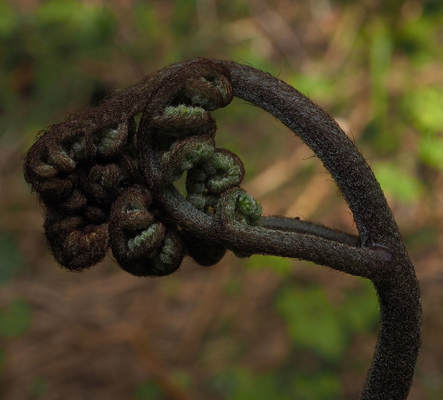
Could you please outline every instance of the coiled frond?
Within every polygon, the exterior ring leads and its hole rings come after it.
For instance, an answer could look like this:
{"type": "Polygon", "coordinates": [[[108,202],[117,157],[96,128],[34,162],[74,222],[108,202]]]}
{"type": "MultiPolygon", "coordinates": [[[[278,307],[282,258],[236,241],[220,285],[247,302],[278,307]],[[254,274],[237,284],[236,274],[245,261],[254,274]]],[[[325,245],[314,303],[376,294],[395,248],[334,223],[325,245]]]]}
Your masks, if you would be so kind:
{"type": "MultiPolygon", "coordinates": [[[[163,210],[155,195],[164,187],[173,183],[187,172],[187,197],[189,202],[209,215],[213,215],[223,193],[241,183],[245,170],[240,159],[229,151],[215,148],[216,123],[209,112],[229,104],[233,96],[228,70],[204,60],[189,68],[174,67],[158,73],[156,78],[146,90],[146,97],[129,110],[123,99],[110,99],[101,106],[72,117],[66,122],[52,126],[42,133],[27,154],[25,164],[25,178],[39,195],[46,209],[45,233],[56,260],[68,269],[77,270],[89,267],[102,259],[110,246],[115,259],[123,269],[135,275],[164,275],[176,271],[186,252],[203,265],[216,264],[226,251],[226,246],[201,239],[186,231],[163,210]],[[141,112],[141,122],[137,128],[134,117],[141,112]]],[[[135,101],[129,96],[135,88],[129,88],[127,101],[135,101]]]]}
{"type": "Polygon", "coordinates": [[[44,227],[49,245],[57,261],[70,270],[81,270],[101,261],[110,246],[115,259],[123,269],[137,276],[170,274],[178,268],[186,253],[203,266],[216,264],[229,248],[241,257],[259,253],[300,258],[372,280],[380,301],[382,322],[375,354],[361,399],[380,399],[405,400],[412,380],[420,342],[421,311],[419,290],[415,272],[383,193],[370,168],[353,143],[329,115],[292,87],[266,73],[233,62],[197,59],[164,68],[130,88],[116,93],[97,107],[72,116],[62,123],[51,126],[41,133],[25,157],[24,176],[39,195],[46,212],[44,227]],[[216,123],[210,111],[229,105],[234,95],[266,110],[295,132],[316,154],[333,177],[352,211],[359,237],[295,218],[279,217],[261,217],[261,206],[240,187],[245,168],[239,158],[228,150],[217,148],[215,142],[216,123]],[[186,172],[186,199],[172,184],[186,172]],[[137,127],[135,116],[141,116],[137,127]]]}

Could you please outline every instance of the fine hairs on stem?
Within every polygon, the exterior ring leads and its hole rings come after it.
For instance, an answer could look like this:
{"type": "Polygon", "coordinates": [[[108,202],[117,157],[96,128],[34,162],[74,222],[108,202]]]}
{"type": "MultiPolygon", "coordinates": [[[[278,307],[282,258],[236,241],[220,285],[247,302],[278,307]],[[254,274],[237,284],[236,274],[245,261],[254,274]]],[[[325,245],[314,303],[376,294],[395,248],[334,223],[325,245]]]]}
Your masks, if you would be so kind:
{"type": "Polygon", "coordinates": [[[98,106],[70,116],[66,121],[51,126],[42,132],[26,155],[24,167],[25,179],[38,194],[45,208],[46,217],[44,227],[50,249],[58,262],[70,270],[82,270],[99,262],[110,248],[120,267],[136,276],[158,276],[173,273],[187,254],[202,266],[215,265],[229,249],[241,257],[260,253],[308,260],[353,275],[370,279],[377,291],[381,313],[381,323],[374,355],[361,396],[365,400],[403,400],[407,398],[413,376],[420,343],[421,310],[419,289],[414,269],[385,198],[367,162],[333,119],[324,111],[292,87],[264,72],[233,62],[200,58],[166,67],[150,75],[138,84],[118,92],[98,106]],[[359,235],[355,236],[296,218],[263,215],[260,204],[240,187],[245,171],[242,161],[229,150],[215,147],[216,125],[210,111],[229,105],[234,95],[272,114],[288,127],[310,147],[333,177],[352,211],[359,235]],[[173,183],[186,172],[186,198],[177,191],[173,183]]]}

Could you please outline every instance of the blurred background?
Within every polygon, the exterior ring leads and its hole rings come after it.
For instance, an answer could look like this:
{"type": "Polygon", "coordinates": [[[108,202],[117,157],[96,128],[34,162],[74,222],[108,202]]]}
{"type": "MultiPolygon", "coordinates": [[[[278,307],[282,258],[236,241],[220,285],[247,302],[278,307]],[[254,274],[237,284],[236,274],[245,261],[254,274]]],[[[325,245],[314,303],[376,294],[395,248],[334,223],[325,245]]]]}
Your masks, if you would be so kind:
{"type": "MultiPolygon", "coordinates": [[[[37,199],[22,179],[22,157],[35,138],[36,132],[53,122],[63,120],[67,113],[95,104],[112,91],[138,82],[144,75],[170,63],[199,56],[230,59],[271,72],[303,92],[333,115],[371,164],[389,200],[417,270],[423,296],[423,343],[410,400],[441,400],[443,391],[443,264],[443,3],[439,0],[382,1],[308,0],[303,2],[286,0],[166,0],[148,1],[126,0],[0,0],[0,398],[5,399],[146,399],[325,400],[357,398],[373,353],[379,316],[375,292],[367,282],[307,262],[266,256],[239,259],[228,253],[217,266],[203,269],[187,258],[178,272],[162,279],[137,279],[120,270],[111,257],[81,275],[63,270],[53,261],[42,232],[42,213],[37,199]]],[[[231,149],[243,159],[247,169],[245,187],[262,203],[265,214],[296,216],[355,233],[352,216],[333,181],[309,149],[287,129],[265,113],[236,99],[228,108],[214,112],[218,123],[217,145],[231,149]]]]}

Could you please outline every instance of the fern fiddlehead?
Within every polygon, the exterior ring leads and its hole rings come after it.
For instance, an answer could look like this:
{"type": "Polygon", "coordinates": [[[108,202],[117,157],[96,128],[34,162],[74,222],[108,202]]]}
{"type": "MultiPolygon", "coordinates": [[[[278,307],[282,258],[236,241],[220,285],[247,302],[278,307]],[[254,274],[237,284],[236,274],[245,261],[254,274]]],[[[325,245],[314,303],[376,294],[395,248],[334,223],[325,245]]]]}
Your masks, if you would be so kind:
{"type": "Polygon", "coordinates": [[[39,195],[46,209],[45,233],[54,256],[59,263],[72,270],[80,270],[99,262],[110,247],[120,267],[135,275],[165,275],[176,271],[186,253],[205,266],[216,264],[229,248],[241,256],[261,253],[306,259],[354,275],[370,279],[378,292],[381,309],[381,327],[375,354],[361,398],[404,400],[409,392],[419,347],[421,314],[419,290],[413,267],[383,194],[366,161],[332,118],[296,90],[268,74],[233,62],[198,59],[165,67],[136,85],[114,95],[97,107],[78,114],[42,133],[27,154],[24,167],[25,178],[39,195]],[[215,148],[216,123],[209,112],[229,104],[233,94],[268,111],[299,135],[321,160],[336,181],[351,209],[359,232],[358,237],[300,220],[281,217],[261,217],[261,206],[240,187],[244,174],[244,167],[240,159],[228,150],[215,148]],[[173,183],[186,172],[186,199],[175,188],[173,183]],[[141,114],[140,123],[136,126],[134,116],[141,114]]]}
{"type": "Polygon", "coordinates": [[[163,186],[171,184],[187,172],[187,200],[208,215],[213,215],[223,193],[240,184],[244,175],[244,168],[240,159],[229,151],[215,147],[216,124],[209,111],[228,105],[232,98],[232,88],[222,69],[214,64],[197,65],[197,69],[184,76],[180,69],[173,80],[167,73],[161,81],[157,93],[145,106],[137,135],[133,115],[122,116],[123,120],[110,126],[94,126],[94,130],[66,123],[66,131],[59,126],[42,134],[28,153],[25,165],[25,177],[39,194],[47,210],[45,230],[48,241],[57,261],[68,269],[77,270],[91,266],[101,260],[109,247],[121,267],[134,275],[164,275],[174,272],[180,265],[185,251],[204,265],[212,265],[220,260],[227,248],[219,243],[207,242],[205,246],[194,246],[196,238],[167,216],[156,199],[155,193],[163,186]]]}

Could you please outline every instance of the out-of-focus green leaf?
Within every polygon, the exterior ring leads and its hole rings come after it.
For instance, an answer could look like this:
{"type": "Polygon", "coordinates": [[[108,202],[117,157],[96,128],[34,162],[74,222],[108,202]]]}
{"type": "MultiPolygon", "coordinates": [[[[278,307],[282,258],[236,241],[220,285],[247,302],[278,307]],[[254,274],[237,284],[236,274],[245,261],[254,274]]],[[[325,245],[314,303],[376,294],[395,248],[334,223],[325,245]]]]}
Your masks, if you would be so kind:
{"type": "Polygon", "coordinates": [[[209,383],[211,388],[225,396],[226,396],[235,392],[237,384],[236,374],[234,369],[227,370],[229,371],[224,371],[216,376],[213,377],[209,383]]]}
{"type": "Polygon", "coordinates": [[[374,167],[374,172],[383,190],[397,200],[407,203],[417,201],[422,192],[422,186],[418,180],[403,170],[398,166],[391,163],[377,163],[374,167]]]}
{"type": "Polygon", "coordinates": [[[42,4],[37,10],[36,15],[40,23],[46,22],[49,23],[56,22],[71,23],[79,27],[81,26],[88,27],[94,23],[99,21],[105,11],[105,8],[95,5],[92,3],[80,3],[74,0],[50,0],[42,3],[42,4]]]}
{"type": "Polygon", "coordinates": [[[358,292],[347,293],[345,301],[340,305],[339,313],[342,319],[344,325],[349,331],[358,333],[370,330],[375,327],[379,317],[379,307],[375,290],[370,282],[363,279],[358,292]]]}
{"type": "Polygon", "coordinates": [[[326,76],[316,75],[308,75],[304,74],[302,75],[297,75],[292,77],[287,80],[288,83],[302,93],[307,96],[318,101],[324,101],[328,99],[332,96],[337,95],[336,90],[336,82],[326,76]]]}
{"type": "Polygon", "coordinates": [[[272,74],[277,74],[278,72],[275,65],[270,62],[267,58],[262,55],[263,54],[251,45],[251,40],[246,40],[231,49],[231,58],[241,63],[245,63],[253,67],[272,74]]]}
{"type": "Polygon", "coordinates": [[[161,390],[159,386],[155,382],[149,381],[147,381],[142,383],[137,386],[135,391],[134,398],[136,400],[159,400],[163,399],[162,391],[161,390]]]}
{"type": "Polygon", "coordinates": [[[229,21],[247,17],[250,15],[250,5],[247,0],[229,0],[229,1],[221,3],[217,10],[219,14],[226,17],[229,21]]]}
{"type": "Polygon", "coordinates": [[[423,378],[423,385],[425,390],[426,396],[426,400],[441,400],[441,394],[443,391],[443,383],[440,375],[437,371],[424,374],[423,378]]]}
{"type": "Polygon", "coordinates": [[[141,35],[146,35],[150,40],[154,40],[159,39],[160,29],[158,17],[154,6],[148,2],[138,2],[134,7],[134,20],[139,31],[141,35]]]}
{"type": "Polygon", "coordinates": [[[294,378],[294,382],[292,386],[293,395],[292,399],[297,400],[337,400],[343,398],[342,391],[342,387],[338,376],[331,373],[320,373],[322,374],[310,375],[306,375],[296,374],[294,378]]]}
{"type": "Polygon", "coordinates": [[[17,16],[5,0],[0,0],[0,39],[2,36],[6,36],[16,27],[17,21],[17,16]]]}
{"type": "Polygon", "coordinates": [[[387,82],[392,52],[392,39],[389,31],[384,23],[380,19],[373,24],[370,35],[371,39],[370,48],[371,95],[373,114],[372,128],[374,132],[373,137],[373,143],[379,150],[384,151],[391,150],[395,145],[394,136],[385,136],[387,122],[388,110],[388,100],[387,82]]]}
{"type": "Polygon", "coordinates": [[[364,129],[362,137],[362,141],[366,142],[373,146],[378,153],[389,154],[395,153],[399,146],[403,132],[400,130],[398,130],[398,126],[394,123],[388,130],[384,124],[385,120],[383,119],[374,118],[368,123],[364,129]]]}
{"type": "Polygon", "coordinates": [[[418,130],[423,133],[432,133],[443,132],[443,88],[426,88],[413,91],[407,93],[404,100],[405,110],[412,120],[418,130]]]}
{"type": "Polygon", "coordinates": [[[0,349],[0,374],[3,370],[5,361],[5,353],[3,349],[0,349]]]}
{"type": "Polygon", "coordinates": [[[386,75],[389,69],[392,50],[392,42],[390,33],[385,25],[379,19],[373,26],[371,38],[370,58],[373,89],[375,91],[374,95],[385,95],[385,89],[383,85],[387,79],[386,75]],[[381,90],[384,92],[377,92],[381,90]]]}
{"type": "Polygon", "coordinates": [[[6,233],[0,232],[0,285],[11,280],[14,275],[19,271],[23,264],[23,257],[17,246],[15,239],[13,236],[6,233]]]}
{"type": "MultiPolygon", "coordinates": [[[[422,161],[428,165],[434,167],[438,168],[443,170],[443,138],[428,136],[420,138],[419,147],[419,156],[422,161]]],[[[442,132],[443,130],[443,124],[442,126],[442,132]]],[[[443,115],[443,108],[442,113],[443,115]]]]}
{"type": "Polygon", "coordinates": [[[36,399],[41,398],[47,393],[48,389],[48,385],[47,381],[42,378],[38,377],[32,381],[29,392],[30,392],[30,396],[32,399],[36,399]]]}
{"type": "Polygon", "coordinates": [[[290,273],[293,265],[291,260],[286,258],[273,256],[257,255],[253,255],[248,259],[247,263],[247,267],[260,269],[261,268],[269,268],[279,274],[284,276],[290,273]]]}
{"type": "Polygon", "coordinates": [[[255,374],[250,371],[243,368],[233,368],[221,374],[214,379],[212,386],[228,400],[267,400],[271,399],[286,400],[337,400],[342,398],[342,390],[339,378],[335,374],[322,372],[311,375],[305,375],[299,372],[295,372],[295,377],[290,379],[290,383],[287,382],[282,374],[255,374]]]}
{"type": "Polygon", "coordinates": [[[72,50],[74,48],[81,51],[98,50],[97,46],[103,46],[114,29],[115,22],[113,14],[105,7],[96,5],[89,3],[80,3],[74,0],[51,0],[43,3],[37,10],[36,15],[36,19],[38,27],[43,30],[40,34],[50,31],[53,35],[50,41],[47,42],[47,46],[57,47],[62,51],[72,50]],[[61,37],[56,36],[56,32],[60,32],[61,37]]]}
{"type": "Polygon", "coordinates": [[[395,37],[396,44],[398,49],[403,51],[411,57],[411,61],[420,64],[429,60],[432,55],[435,45],[434,34],[436,23],[430,18],[423,18],[415,17],[417,18],[412,18],[402,21],[403,22],[400,26],[395,37]]]}
{"type": "Polygon", "coordinates": [[[290,335],[295,345],[307,348],[332,361],[338,360],[346,348],[347,342],[346,333],[341,324],[340,320],[337,316],[334,307],[330,304],[321,288],[309,287],[311,288],[303,288],[298,286],[285,289],[281,292],[277,300],[277,309],[286,321],[290,335]]]}
{"type": "MultiPolygon", "coordinates": [[[[74,0],[50,0],[43,3],[37,10],[36,16],[38,17],[40,21],[45,21],[49,22],[56,21],[61,21],[66,22],[73,21],[77,21],[81,24],[82,15],[85,11],[88,12],[88,10],[85,5],[74,0]]],[[[84,17],[88,18],[87,13],[84,17]]],[[[89,8],[90,13],[91,8],[89,8]]]]}
{"type": "Polygon", "coordinates": [[[281,400],[289,400],[289,397],[283,394],[281,388],[273,377],[268,375],[256,377],[245,375],[241,375],[236,387],[235,394],[228,396],[228,399],[233,400],[248,400],[252,399],[257,400],[266,400],[274,398],[277,398],[281,400]]]}
{"type": "Polygon", "coordinates": [[[30,307],[25,301],[21,300],[15,300],[0,310],[0,336],[9,337],[13,337],[18,336],[24,333],[29,329],[31,322],[31,318],[32,316],[30,307]]]}
{"type": "Polygon", "coordinates": [[[404,236],[404,239],[408,249],[413,251],[415,250],[419,251],[425,248],[430,248],[434,246],[438,246],[439,235],[440,231],[438,224],[437,226],[428,226],[418,227],[418,229],[404,236]]]}
{"type": "Polygon", "coordinates": [[[172,26],[177,36],[182,37],[182,38],[196,27],[195,19],[196,5],[196,0],[175,0],[174,5],[172,21],[172,26]]]}
{"type": "Polygon", "coordinates": [[[176,370],[171,374],[172,376],[172,381],[178,386],[183,388],[187,388],[191,386],[192,382],[192,378],[188,373],[183,370],[176,370]]]}
{"type": "MultiPolygon", "coordinates": [[[[256,107],[252,107],[250,104],[243,102],[237,98],[235,96],[229,107],[221,108],[214,111],[217,121],[223,122],[227,121],[232,124],[237,123],[244,123],[244,125],[248,124],[251,120],[255,120],[260,114],[260,112],[256,107]]],[[[233,138],[230,138],[231,141],[233,138]]]]}
{"type": "Polygon", "coordinates": [[[288,400],[291,398],[287,393],[287,388],[280,384],[278,375],[266,374],[255,374],[243,368],[235,368],[225,372],[216,378],[213,383],[214,388],[226,396],[227,400],[267,400],[271,399],[288,400]]]}

